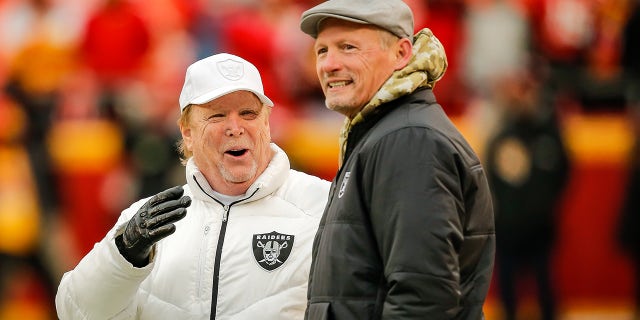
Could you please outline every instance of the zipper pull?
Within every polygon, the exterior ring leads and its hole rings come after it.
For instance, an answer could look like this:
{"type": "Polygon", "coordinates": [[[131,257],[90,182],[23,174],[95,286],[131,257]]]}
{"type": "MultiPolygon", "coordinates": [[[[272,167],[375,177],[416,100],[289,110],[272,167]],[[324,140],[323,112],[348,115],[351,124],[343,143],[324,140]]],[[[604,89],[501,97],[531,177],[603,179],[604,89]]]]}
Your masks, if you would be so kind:
{"type": "Polygon", "coordinates": [[[223,219],[221,220],[224,222],[226,222],[228,218],[228,215],[230,207],[229,205],[224,205],[223,219]]]}

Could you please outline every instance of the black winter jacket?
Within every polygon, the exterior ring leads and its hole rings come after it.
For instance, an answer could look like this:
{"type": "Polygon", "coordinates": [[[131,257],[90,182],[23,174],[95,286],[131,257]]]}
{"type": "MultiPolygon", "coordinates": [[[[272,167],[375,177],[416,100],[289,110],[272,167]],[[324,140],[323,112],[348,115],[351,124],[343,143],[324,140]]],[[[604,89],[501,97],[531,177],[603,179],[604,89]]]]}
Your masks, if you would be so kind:
{"type": "Polygon", "coordinates": [[[313,245],[313,259],[309,281],[307,319],[483,319],[482,307],[488,291],[493,268],[495,247],[494,218],[490,192],[483,168],[474,152],[437,103],[431,89],[420,89],[415,92],[382,105],[376,115],[354,126],[350,132],[344,162],[332,184],[329,200],[313,245]]]}

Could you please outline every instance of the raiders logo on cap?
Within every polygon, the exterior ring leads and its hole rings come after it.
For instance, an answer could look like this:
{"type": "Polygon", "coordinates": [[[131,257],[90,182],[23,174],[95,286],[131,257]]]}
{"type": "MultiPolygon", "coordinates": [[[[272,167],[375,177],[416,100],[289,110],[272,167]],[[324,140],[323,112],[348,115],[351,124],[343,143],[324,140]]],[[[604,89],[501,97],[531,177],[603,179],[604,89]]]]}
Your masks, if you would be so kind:
{"type": "Polygon", "coordinates": [[[292,235],[282,234],[275,231],[265,234],[253,234],[252,247],[255,259],[259,266],[268,271],[273,271],[282,265],[286,261],[290,254],[294,241],[294,236],[292,235]]]}
{"type": "Polygon", "coordinates": [[[217,63],[217,67],[220,74],[227,79],[232,81],[236,81],[240,79],[244,76],[243,63],[229,59],[217,63]]]}

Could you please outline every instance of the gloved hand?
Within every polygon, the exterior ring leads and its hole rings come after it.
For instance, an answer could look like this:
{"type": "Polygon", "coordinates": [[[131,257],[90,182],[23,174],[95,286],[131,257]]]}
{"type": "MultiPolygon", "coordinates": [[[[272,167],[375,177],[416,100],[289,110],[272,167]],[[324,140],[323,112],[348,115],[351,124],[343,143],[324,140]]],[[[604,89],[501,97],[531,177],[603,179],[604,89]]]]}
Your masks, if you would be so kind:
{"type": "Polygon", "coordinates": [[[118,249],[125,259],[137,267],[142,267],[148,264],[151,250],[153,245],[158,241],[175,232],[175,225],[173,224],[186,216],[186,209],[191,203],[191,199],[187,196],[182,196],[184,191],[182,187],[177,186],[158,193],[147,201],[130,220],[127,225],[123,234],[117,237],[116,242],[118,249]]]}

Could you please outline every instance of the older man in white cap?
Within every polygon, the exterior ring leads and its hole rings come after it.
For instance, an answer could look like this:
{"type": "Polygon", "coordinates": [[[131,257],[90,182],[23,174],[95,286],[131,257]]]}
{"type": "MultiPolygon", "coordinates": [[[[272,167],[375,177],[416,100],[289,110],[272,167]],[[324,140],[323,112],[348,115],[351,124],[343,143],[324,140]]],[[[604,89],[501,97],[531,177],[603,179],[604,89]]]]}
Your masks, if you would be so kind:
{"type": "Polygon", "coordinates": [[[252,64],[239,57],[227,54],[218,54],[193,63],[187,70],[185,82],[179,101],[182,116],[178,122],[183,138],[179,146],[186,169],[186,185],[169,189],[147,199],[140,200],[124,211],[113,228],[74,269],[63,276],[56,298],[58,317],[64,319],[302,319],[305,310],[311,246],[328,193],[329,183],[316,177],[292,170],[287,155],[270,140],[269,116],[273,103],[264,93],[259,72],[252,64]]]}
{"type": "Polygon", "coordinates": [[[481,319],[492,273],[495,247],[493,209],[487,180],[479,159],[437,102],[432,88],[445,72],[447,64],[444,48],[430,30],[424,29],[415,34],[411,10],[402,0],[328,0],[302,13],[301,30],[315,38],[316,69],[328,108],[346,116],[341,138],[341,164],[314,242],[307,319],[481,319]]]}

